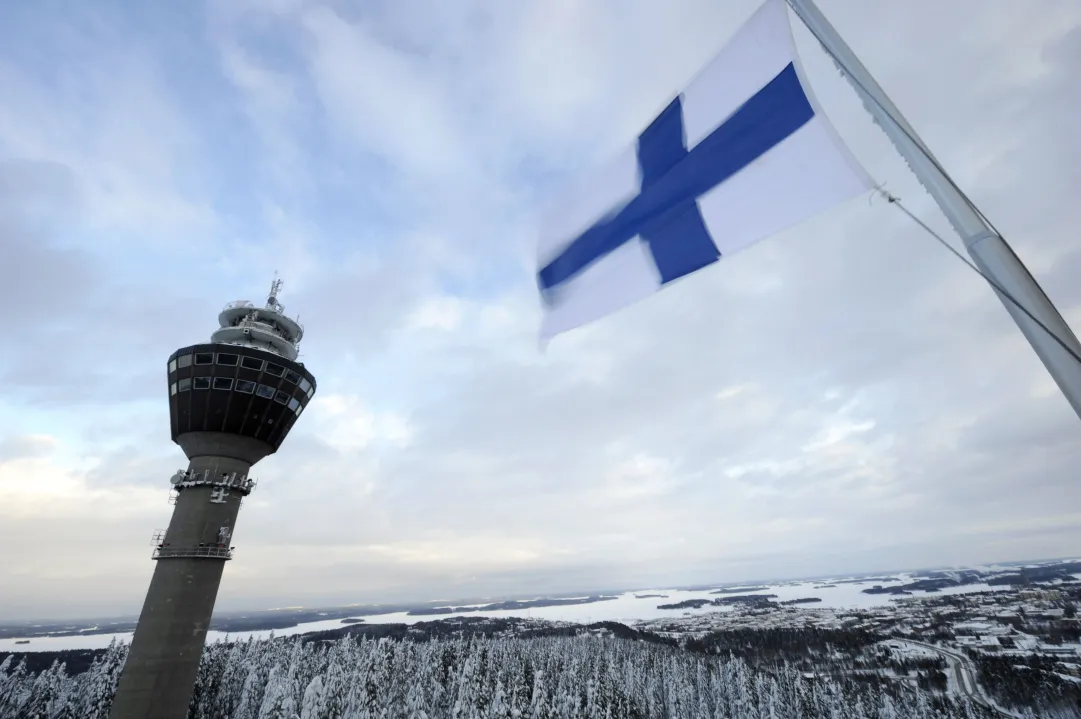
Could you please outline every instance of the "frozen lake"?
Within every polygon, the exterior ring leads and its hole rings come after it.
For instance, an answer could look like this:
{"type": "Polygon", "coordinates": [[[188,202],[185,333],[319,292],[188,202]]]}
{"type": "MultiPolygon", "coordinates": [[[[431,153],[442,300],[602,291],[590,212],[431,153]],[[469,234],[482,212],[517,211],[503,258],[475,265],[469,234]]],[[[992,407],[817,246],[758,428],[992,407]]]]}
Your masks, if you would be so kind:
{"type": "MultiPolygon", "coordinates": [[[[842,580],[824,580],[816,582],[788,582],[753,591],[712,594],[710,590],[650,589],[624,593],[611,600],[584,604],[543,607],[515,610],[501,610],[417,616],[399,612],[358,617],[368,624],[402,623],[410,624],[454,617],[515,617],[586,623],[601,621],[614,621],[626,623],[657,618],[730,611],[730,607],[709,606],[698,609],[662,610],[657,605],[676,603],[690,599],[711,599],[738,594],[775,594],[778,601],[812,597],[819,597],[822,602],[804,605],[807,609],[824,608],[856,609],[888,605],[892,599],[926,596],[936,596],[998,590],[1008,591],[1010,587],[975,584],[943,589],[933,593],[916,592],[911,595],[866,594],[861,591],[876,585],[887,587],[912,581],[910,575],[898,574],[894,582],[871,581],[821,586],[842,580]],[[663,594],[667,597],[638,598],[638,596],[663,594]]],[[[19,638],[0,639],[0,651],[50,651],[101,648],[107,646],[111,640],[130,641],[131,633],[32,638],[27,644],[16,644],[19,638]]],[[[225,639],[265,638],[273,634],[280,637],[344,627],[341,618],[305,623],[283,629],[242,632],[230,634],[214,631],[208,632],[208,643],[225,639]]]]}

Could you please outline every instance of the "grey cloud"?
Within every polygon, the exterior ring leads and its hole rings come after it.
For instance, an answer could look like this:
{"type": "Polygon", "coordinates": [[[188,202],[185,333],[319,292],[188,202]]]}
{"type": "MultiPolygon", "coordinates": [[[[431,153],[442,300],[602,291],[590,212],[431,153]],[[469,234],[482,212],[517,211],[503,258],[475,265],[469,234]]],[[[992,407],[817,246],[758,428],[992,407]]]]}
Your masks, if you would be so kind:
{"type": "Polygon", "coordinates": [[[134,487],[151,489],[159,491],[163,499],[167,496],[170,486],[167,481],[177,469],[187,468],[187,461],[183,454],[168,441],[167,422],[166,418],[165,430],[153,432],[141,442],[123,445],[102,454],[98,462],[85,473],[85,481],[89,489],[134,487]]]}
{"type": "Polygon", "coordinates": [[[59,219],[70,217],[78,205],[74,179],[67,167],[47,162],[5,160],[0,163],[0,262],[5,269],[4,283],[0,283],[0,303],[9,308],[18,307],[20,311],[11,314],[10,320],[17,323],[16,330],[31,329],[44,319],[51,319],[71,306],[70,301],[80,289],[95,282],[94,270],[86,253],[77,248],[57,246],[49,241],[59,219]]]}
{"type": "Polygon", "coordinates": [[[51,438],[31,435],[6,436],[0,440],[0,462],[5,462],[23,459],[29,459],[49,456],[55,449],[55,443],[51,438]]]}
{"type": "MultiPolygon", "coordinates": [[[[159,510],[155,512],[134,512],[121,516],[107,516],[100,504],[84,500],[85,514],[77,516],[38,517],[6,516],[0,524],[0,540],[7,546],[23,546],[31,537],[36,551],[11,553],[5,563],[6,580],[0,587],[0,607],[5,618],[96,617],[137,614],[153,569],[150,559],[150,542],[153,528],[167,526],[169,508],[163,495],[159,510]],[[48,558],[48,571],[42,571],[43,556],[48,558]],[[45,525],[51,531],[41,531],[45,525]]],[[[114,506],[119,506],[126,498],[118,497],[114,506]]]]}
{"type": "Polygon", "coordinates": [[[47,161],[5,160],[0,165],[0,264],[6,270],[0,287],[0,304],[10,309],[7,332],[17,341],[6,343],[0,354],[0,376],[10,394],[36,402],[69,403],[135,399],[160,389],[161,369],[169,351],[161,352],[162,340],[178,328],[190,328],[200,318],[180,309],[187,304],[183,286],[178,287],[166,268],[142,269],[134,276],[114,269],[99,250],[73,240],[81,230],[81,210],[86,199],[68,167],[47,161]],[[152,361],[152,349],[159,350],[158,362],[152,361]]]}
{"type": "MultiPolygon", "coordinates": [[[[275,68],[300,94],[317,92],[338,158],[331,166],[307,155],[293,125],[267,117],[267,160],[311,177],[371,171],[363,154],[379,143],[378,219],[358,219],[354,236],[340,237],[279,186],[264,191],[313,238],[302,249],[315,255],[286,299],[306,323],[305,360],[320,379],[320,396],[357,393],[371,411],[405,414],[412,436],[402,445],[378,441],[351,449],[333,445],[313,407],[281,451],[255,469],[262,482],[241,516],[237,537],[247,572],[227,575],[221,606],[461,596],[812,575],[1051,555],[1080,538],[1061,508],[1077,505],[1078,424],[990,289],[910,222],[883,202],[854,201],[718,264],[613,317],[555,341],[543,357],[534,352],[538,306],[527,261],[531,204],[605,150],[619,126],[623,142],[706,57],[751,2],[733,8],[692,0],[658,5],[598,3],[545,33],[525,33],[530,3],[499,12],[473,5],[419,12],[420,1],[359,11],[336,5],[306,30],[291,21],[304,7],[278,7],[272,21],[219,17],[223,38],[264,29],[266,46],[290,50],[278,66],[243,43],[246,61],[275,68]],[[512,324],[481,332],[471,304],[463,328],[444,333],[406,328],[408,317],[429,298],[463,289],[480,304],[502,303],[512,324]],[[369,102],[396,103],[393,90],[424,95],[411,106],[432,110],[406,125],[354,123],[369,102]],[[363,84],[333,58],[356,57],[356,34],[407,69],[408,87],[373,63],[363,84]],[[581,57],[581,87],[552,87],[567,69],[544,49],[562,40],[571,66],[581,57]],[[316,46],[331,24],[338,52],[315,61],[316,46]],[[452,143],[438,162],[415,149],[452,143]],[[627,38],[656,40],[648,58],[627,38]],[[448,547],[449,559],[422,559],[435,545],[448,547]],[[412,145],[410,133],[425,133],[427,145],[412,145]],[[298,144],[270,157],[276,142],[298,144]],[[498,550],[523,546],[523,559],[498,550]]],[[[1081,33],[1048,28],[1081,21],[1065,2],[1052,2],[1040,18],[1011,3],[848,4],[821,2],[931,145],[1018,249],[1065,312],[1081,312],[1081,252],[1076,241],[1078,168],[1076,63],[1081,33]]],[[[0,355],[10,391],[31,401],[56,400],[75,385],[95,385],[87,400],[118,396],[147,433],[127,432],[120,407],[88,439],[118,438],[86,481],[95,492],[162,482],[182,459],[160,417],[135,406],[164,400],[160,365],[171,348],[205,338],[224,297],[249,268],[205,262],[198,283],[178,282],[167,265],[136,276],[104,265],[111,253],[89,248],[70,253],[54,230],[33,235],[21,231],[1,249],[26,268],[6,304],[26,302],[23,347],[0,355]],[[90,353],[123,354],[124,377],[90,375],[56,359],[64,340],[90,353]]],[[[799,37],[814,84],[834,121],[875,175],[938,228],[946,225],[814,45],[799,37]]],[[[27,183],[0,172],[0,188],[38,187],[52,217],[83,201],[50,171],[27,183]]],[[[249,247],[256,261],[270,245],[249,247]]],[[[355,179],[358,194],[373,174],[355,179]]],[[[138,596],[137,577],[123,586],[138,596]]]]}
{"type": "Polygon", "coordinates": [[[429,266],[418,243],[405,240],[396,247],[391,248],[382,256],[367,258],[358,255],[353,262],[347,260],[336,267],[327,267],[319,282],[296,293],[290,301],[292,307],[301,308],[305,319],[306,337],[303,347],[305,354],[313,358],[336,358],[345,353],[368,355],[386,346],[389,333],[402,324],[406,316],[426,294],[436,289],[433,279],[424,270],[429,266]]]}

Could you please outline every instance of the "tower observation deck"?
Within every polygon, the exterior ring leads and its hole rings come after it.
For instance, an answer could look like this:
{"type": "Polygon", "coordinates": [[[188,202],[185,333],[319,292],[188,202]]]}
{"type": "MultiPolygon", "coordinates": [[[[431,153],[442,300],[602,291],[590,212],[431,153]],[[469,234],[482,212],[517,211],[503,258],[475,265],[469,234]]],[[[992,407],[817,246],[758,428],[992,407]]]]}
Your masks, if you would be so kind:
{"type": "Polygon", "coordinates": [[[220,327],[212,333],[210,343],[180,348],[167,359],[167,381],[172,439],[183,449],[190,463],[172,476],[170,501],[176,504],[167,530],[156,532],[152,558],[157,562],[110,713],[110,719],[185,719],[225,563],[233,557],[233,532],[242,500],[255,488],[256,482],[248,476],[252,464],[277,451],[317,390],[314,376],[297,360],[303,328],[277,300],[283,282],[275,278],[265,306],[258,307],[247,301],[229,303],[218,316],[220,327]]]}

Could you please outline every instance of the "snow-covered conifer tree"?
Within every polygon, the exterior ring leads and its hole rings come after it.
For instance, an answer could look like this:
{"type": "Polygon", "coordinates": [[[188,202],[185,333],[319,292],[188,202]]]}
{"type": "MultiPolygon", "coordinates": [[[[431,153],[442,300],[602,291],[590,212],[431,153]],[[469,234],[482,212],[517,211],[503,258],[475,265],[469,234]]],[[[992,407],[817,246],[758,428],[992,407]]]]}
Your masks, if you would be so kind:
{"type": "Polygon", "coordinates": [[[300,719],[320,719],[322,712],[322,707],[324,695],[324,688],[322,676],[315,676],[307,686],[304,692],[301,704],[300,719]]]}

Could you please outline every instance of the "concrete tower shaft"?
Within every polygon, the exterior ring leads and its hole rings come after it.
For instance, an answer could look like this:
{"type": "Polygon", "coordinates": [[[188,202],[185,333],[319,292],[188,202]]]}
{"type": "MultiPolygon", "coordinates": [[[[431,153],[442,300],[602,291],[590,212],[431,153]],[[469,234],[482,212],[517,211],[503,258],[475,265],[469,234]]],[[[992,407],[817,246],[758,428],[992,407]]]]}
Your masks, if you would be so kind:
{"type": "MultiPolygon", "coordinates": [[[[168,529],[155,548],[154,557],[158,560],[112,708],[112,717],[186,717],[225,563],[232,555],[232,536],[242,499],[251,488],[247,475],[252,463],[236,457],[205,455],[192,457],[187,471],[175,476],[176,484],[186,484],[175,496],[175,507],[168,529]]],[[[219,435],[217,444],[228,444],[229,435],[219,435]]]]}
{"type": "Polygon", "coordinates": [[[242,501],[256,486],[248,474],[252,465],[277,450],[314,394],[315,379],[296,359],[301,330],[295,321],[285,318],[276,297],[281,281],[274,282],[265,313],[246,312],[238,321],[234,309],[251,303],[230,303],[219,319],[223,329],[248,322],[253,326],[219,337],[220,329],[212,343],[183,348],[168,358],[168,380],[172,437],[188,456],[189,466],[173,475],[171,501],[176,505],[167,530],[155,535],[153,557],[157,562],[110,714],[111,719],[184,719],[187,714],[225,562],[233,558],[233,533],[242,501]],[[254,340],[244,329],[259,330],[254,340]]]}

